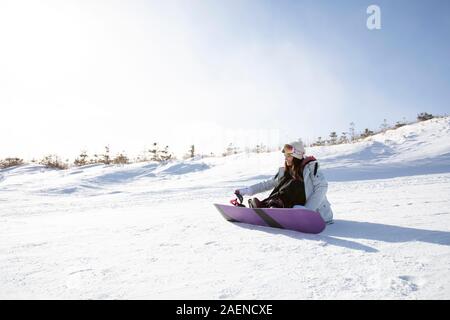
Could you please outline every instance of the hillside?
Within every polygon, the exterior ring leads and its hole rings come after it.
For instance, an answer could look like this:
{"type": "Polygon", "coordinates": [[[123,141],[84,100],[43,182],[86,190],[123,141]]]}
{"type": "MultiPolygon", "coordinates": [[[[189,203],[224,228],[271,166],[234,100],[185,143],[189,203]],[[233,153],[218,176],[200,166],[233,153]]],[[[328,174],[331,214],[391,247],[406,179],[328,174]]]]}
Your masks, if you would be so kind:
{"type": "Polygon", "coordinates": [[[335,214],[335,222],[318,235],[308,235],[295,232],[226,222],[212,206],[213,202],[226,203],[233,198],[233,190],[271,177],[283,162],[282,153],[240,154],[223,158],[208,158],[174,162],[166,164],[144,163],[121,166],[92,165],[61,171],[47,169],[37,164],[0,170],[0,299],[46,299],[314,299],[448,299],[450,295],[450,117],[417,123],[383,133],[353,144],[309,148],[307,152],[319,160],[329,182],[328,196],[335,214]]]}

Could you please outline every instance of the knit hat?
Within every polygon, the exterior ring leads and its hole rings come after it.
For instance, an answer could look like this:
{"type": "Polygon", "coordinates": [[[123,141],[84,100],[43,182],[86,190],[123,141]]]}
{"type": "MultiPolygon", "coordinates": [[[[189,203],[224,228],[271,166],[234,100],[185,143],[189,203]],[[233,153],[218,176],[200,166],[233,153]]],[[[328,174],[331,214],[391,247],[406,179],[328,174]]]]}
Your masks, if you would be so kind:
{"type": "Polygon", "coordinates": [[[303,159],[303,155],[305,154],[305,150],[304,145],[301,139],[297,140],[299,141],[295,141],[288,144],[285,144],[282,150],[283,153],[285,153],[289,154],[298,159],[303,159]]]}

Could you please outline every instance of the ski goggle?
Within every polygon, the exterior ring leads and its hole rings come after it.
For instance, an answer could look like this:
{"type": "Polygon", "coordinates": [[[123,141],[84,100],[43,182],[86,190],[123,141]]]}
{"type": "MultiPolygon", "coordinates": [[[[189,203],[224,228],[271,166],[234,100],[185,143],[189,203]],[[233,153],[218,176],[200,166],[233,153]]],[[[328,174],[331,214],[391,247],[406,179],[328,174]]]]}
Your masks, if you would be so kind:
{"type": "Polygon", "coordinates": [[[286,154],[284,155],[287,156],[292,154],[296,152],[296,150],[293,146],[289,144],[285,144],[283,148],[282,152],[286,154]]]}

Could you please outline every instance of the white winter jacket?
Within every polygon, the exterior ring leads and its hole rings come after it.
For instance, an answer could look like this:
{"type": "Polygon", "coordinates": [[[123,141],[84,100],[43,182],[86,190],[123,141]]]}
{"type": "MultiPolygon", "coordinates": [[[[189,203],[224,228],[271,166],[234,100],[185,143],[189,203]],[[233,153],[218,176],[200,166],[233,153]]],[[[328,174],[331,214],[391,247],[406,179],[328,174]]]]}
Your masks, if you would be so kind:
{"type": "MultiPolygon", "coordinates": [[[[324,221],[328,223],[332,222],[333,218],[333,213],[329,202],[326,196],[326,194],[328,187],[328,183],[322,172],[319,168],[319,163],[315,160],[306,164],[303,171],[303,175],[305,187],[306,202],[305,204],[305,208],[319,212],[324,221]],[[317,165],[317,170],[315,171],[317,165]]],[[[240,190],[241,194],[250,196],[273,189],[277,185],[284,174],[284,167],[280,167],[277,175],[272,178],[261,182],[240,190]]]]}

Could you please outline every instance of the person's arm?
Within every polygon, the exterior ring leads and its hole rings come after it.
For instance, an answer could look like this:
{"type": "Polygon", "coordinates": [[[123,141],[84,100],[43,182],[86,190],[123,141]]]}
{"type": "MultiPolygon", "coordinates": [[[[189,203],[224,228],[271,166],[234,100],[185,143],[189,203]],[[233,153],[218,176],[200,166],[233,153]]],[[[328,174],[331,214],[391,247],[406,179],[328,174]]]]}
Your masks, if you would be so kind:
{"type": "Polygon", "coordinates": [[[313,185],[313,192],[307,200],[304,206],[308,209],[316,211],[324,200],[327,192],[328,187],[328,183],[322,171],[318,168],[318,164],[316,161],[317,169],[310,170],[310,177],[312,181],[313,185]]]}
{"type": "Polygon", "coordinates": [[[250,196],[273,189],[277,184],[277,178],[279,173],[277,173],[277,175],[269,179],[265,180],[261,182],[248,187],[236,190],[237,192],[238,190],[241,195],[246,195],[250,196]]]}

